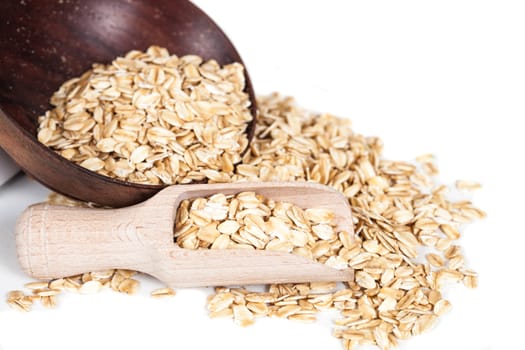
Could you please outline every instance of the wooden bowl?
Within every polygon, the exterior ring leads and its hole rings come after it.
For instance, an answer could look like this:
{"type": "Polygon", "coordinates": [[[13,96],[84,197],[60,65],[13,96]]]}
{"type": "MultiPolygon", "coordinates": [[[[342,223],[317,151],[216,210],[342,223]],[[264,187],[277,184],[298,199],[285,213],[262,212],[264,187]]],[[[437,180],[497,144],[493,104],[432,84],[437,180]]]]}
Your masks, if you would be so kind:
{"type": "MultiPolygon", "coordinates": [[[[133,49],[144,50],[151,45],[159,45],[180,56],[186,54],[197,54],[206,59],[215,59],[221,64],[242,61],[235,48],[222,31],[204,12],[187,0],[25,0],[21,1],[0,1],[0,145],[27,173],[52,190],[77,199],[114,207],[126,206],[140,202],[154,195],[165,186],[134,184],[106,177],[90,171],[63,158],[39,142],[36,137],[37,118],[50,108],[49,99],[63,82],[86,71],[96,62],[107,63],[133,49]]],[[[253,119],[247,131],[249,141],[253,136],[255,126],[256,106],[255,96],[249,77],[246,71],[246,90],[250,96],[253,119]]]]}

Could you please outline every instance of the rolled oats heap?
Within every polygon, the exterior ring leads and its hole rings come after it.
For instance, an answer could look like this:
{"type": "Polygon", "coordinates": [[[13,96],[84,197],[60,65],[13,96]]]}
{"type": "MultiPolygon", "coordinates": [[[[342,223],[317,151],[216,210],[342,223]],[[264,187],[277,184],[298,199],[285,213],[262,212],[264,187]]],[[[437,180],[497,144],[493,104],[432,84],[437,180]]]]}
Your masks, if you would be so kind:
{"type": "Polygon", "coordinates": [[[207,198],[196,198],[182,201],[178,209],[174,235],[176,244],[185,249],[251,249],[281,251],[296,254],[320,262],[337,269],[344,269],[349,267],[345,254],[347,248],[352,246],[353,238],[350,232],[336,230],[335,215],[332,211],[320,208],[309,208],[305,210],[291,203],[271,200],[253,192],[242,192],[235,195],[216,194],[207,198]]]}
{"type": "MultiPolygon", "coordinates": [[[[451,307],[443,287],[457,282],[474,289],[478,282],[477,273],[466,266],[463,250],[458,243],[463,226],[486,215],[468,200],[452,201],[447,194],[452,188],[436,181],[438,170],[432,155],[423,155],[410,162],[385,159],[382,155],[382,141],[376,137],[368,137],[355,133],[349,120],[326,114],[311,113],[300,108],[292,99],[273,94],[258,100],[259,114],[255,137],[238,166],[200,168],[199,172],[213,182],[260,181],[312,181],[330,186],[346,196],[351,206],[356,237],[352,242],[347,236],[333,230],[330,213],[276,202],[253,193],[241,193],[234,196],[217,195],[183,202],[178,214],[174,236],[176,243],[187,249],[278,249],[310,257],[324,263],[352,267],[355,273],[355,280],[342,283],[296,283],[267,285],[264,292],[241,286],[217,287],[208,300],[209,317],[228,317],[241,326],[252,325],[258,317],[276,317],[305,322],[314,322],[319,313],[328,310],[336,310],[333,335],[341,339],[345,349],[351,349],[360,344],[373,344],[384,350],[396,346],[400,341],[429,330],[451,307]],[[210,204],[214,208],[213,215],[204,212],[210,204]]],[[[93,292],[105,287],[127,293],[134,293],[139,285],[130,270],[112,270],[85,274],[28,286],[30,293],[15,291],[8,295],[8,304],[26,312],[39,299],[45,306],[54,307],[56,295],[63,290],[93,292]]],[[[180,170],[191,168],[193,157],[180,158],[177,172],[167,174],[175,182],[196,172],[180,170]]],[[[473,191],[481,186],[471,181],[457,181],[457,191],[473,191]]],[[[83,206],[87,205],[53,194],[50,203],[83,206]]],[[[152,292],[153,297],[173,296],[175,292],[167,287],[152,292]]],[[[67,142],[61,131],[49,139],[56,143],[67,142]]],[[[80,147],[68,152],[79,157],[83,152],[80,147]]],[[[110,154],[118,154],[112,150],[103,161],[112,164],[110,154]]],[[[42,127],[57,129],[59,122],[42,127]]],[[[175,168],[164,167],[167,173],[175,168]]]]}
{"type": "Polygon", "coordinates": [[[221,66],[214,59],[204,62],[201,57],[193,55],[179,57],[172,55],[164,48],[153,46],[143,52],[134,50],[106,65],[96,64],[80,77],[65,82],[51,98],[52,109],[39,118],[38,140],[67,159],[100,174],[126,181],[145,184],[174,184],[206,179],[206,171],[220,171],[231,172],[248,144],[246,129],[251,119],[249,95],[244,92],[245,84],[244,68],[239,62],[221,66]]]}

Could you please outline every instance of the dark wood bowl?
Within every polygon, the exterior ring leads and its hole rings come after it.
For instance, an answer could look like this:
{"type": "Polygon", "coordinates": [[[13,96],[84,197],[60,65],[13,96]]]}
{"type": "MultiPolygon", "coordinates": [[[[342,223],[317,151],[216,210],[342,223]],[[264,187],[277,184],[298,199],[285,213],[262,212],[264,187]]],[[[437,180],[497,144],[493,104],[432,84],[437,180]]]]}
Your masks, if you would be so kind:
{"type": "MultiPolygon", "coordinates": [[[[151,45],[159,45],[180,56],[186,54],[197,54],[206,59],[215,59],[221,64],[242,61],[235,48],[219,27],[201,10],[187,0],[36,0],[12,1],[0,1],[0,145],[27,173],[52,190],[77,199],[114,207],[126,206],[140,202],[152,196],[165,186],[158,186],[134,184],[117,180],[97,174],[66,160],[39,142],[36,137],[37,118],[50,108],[49,99],[63,82],[88,70],[94,62],[106,63],[133,49],[144,50],[151,45]]],[[[247,90],[251,99],[253,120],[247,130],[249,141],[253,137],[256,113],[255,94],[246,71],[247,90]]]]}

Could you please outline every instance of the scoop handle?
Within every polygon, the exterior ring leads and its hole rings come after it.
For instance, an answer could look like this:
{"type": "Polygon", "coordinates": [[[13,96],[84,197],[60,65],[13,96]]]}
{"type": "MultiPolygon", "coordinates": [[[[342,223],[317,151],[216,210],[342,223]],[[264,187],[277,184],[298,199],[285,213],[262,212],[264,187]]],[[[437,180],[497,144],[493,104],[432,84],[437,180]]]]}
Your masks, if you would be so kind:
{"type": "Polygon", "coordinates": [[[19,218],[16,227],[16,236],[18,260],[24,272],[37,279],[49,279],[80,274],[84,272],[118,268],[145,271],[156,255],[155,250],[159,247],[166,246],[172,242],[172,226],[174,222],[175,209],[165,209],[157,210],[141,205],[120,209],[98,209],[56,206],[45,204],[36,204],[26,209],[19,218]]]}

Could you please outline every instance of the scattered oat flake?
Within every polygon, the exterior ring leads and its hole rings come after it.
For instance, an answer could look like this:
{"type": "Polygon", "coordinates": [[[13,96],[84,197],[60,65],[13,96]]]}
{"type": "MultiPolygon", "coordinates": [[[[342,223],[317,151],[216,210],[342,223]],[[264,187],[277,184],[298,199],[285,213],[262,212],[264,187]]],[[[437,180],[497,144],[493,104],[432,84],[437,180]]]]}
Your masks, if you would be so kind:
{"type": "Polygon", "coordinates": [[[451,304],[448,300],[442,299],[435,303],[433,310],[436,315],[441,316],[446,313],[448,313],[451,309],[451,304]]]}
{"type": "Polygon", "coordinates": [[[57,295],[61,293],[61,291],[60,290],[50,289],[45,289],[47,290],[42,290],[34,291],[34,294],[41,297],[49,297],[57,295]]]}
{"type": "Polygon", "coordinates": [[[458,190],[462,190],[471,191],[476,190],[481,188],[483,186],[479,183],[474,181],[461,180],[457,180],[455,185],[458,190]]]}
{"type": "Polygon", "coordinates": [[[165,288],[160,288],[155,290],[151,292],[151,296],[155,298],[173,297],[174,296],[176,295],[176,292],[172,289],[168,287],[163,287],[165,288]]]}
{"type": "Polygon", "coordinates": [[[250,310],[244,305],[234,305],[233,308],[233,312],[234,322],[239,325],[243,327],[249,326],[253,324],[254,322],[254,316],[250,310]]]}
{"type": "Polygon", "coordinates": [[[28,289],[33,290],[47,289],[49,285],[49,282],[32,282],[24,285],[24,287],[28,289]]]}
{"type": "Polygon", "coordinates": [[[129,278],[125,278],[118,286],[118,290],[121,292],[132,295],[138,293],[139,283],[137,280],[129,278]]]}
{"type": "Polygon", "coordinates": [[[95,280],[91,280],[82,284],[80,288],[78,289],[79,293],[84,294],[93,294],[97,293],[101,290],[102,286],[100,282],[95,280]]]}

